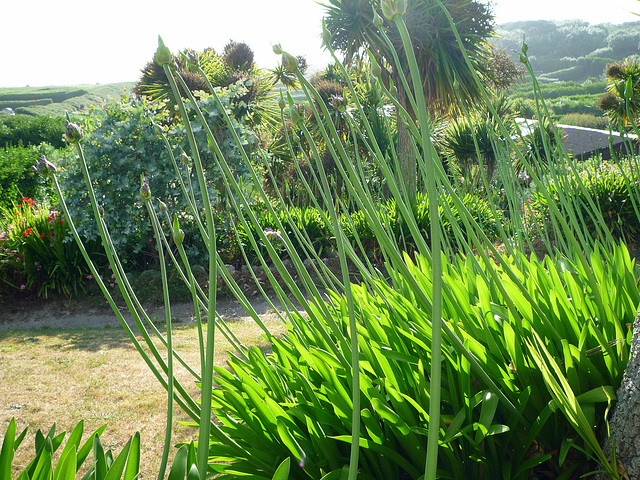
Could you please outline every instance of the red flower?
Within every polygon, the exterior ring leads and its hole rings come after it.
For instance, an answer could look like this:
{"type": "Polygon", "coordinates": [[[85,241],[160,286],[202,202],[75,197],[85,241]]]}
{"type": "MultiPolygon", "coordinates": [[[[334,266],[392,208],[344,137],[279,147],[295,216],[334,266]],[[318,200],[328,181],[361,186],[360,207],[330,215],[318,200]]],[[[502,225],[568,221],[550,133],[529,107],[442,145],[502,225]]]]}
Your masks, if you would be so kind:
{"type": "Polygon", "coordinates": [[[23,201],[27,201],[27,197],[24,197],[24,196],[20,199],[23,201]]]}
{"type": "Polygon", "coordinates": [[[22,234],[23,237],[27,237],[28,233],[25,231],[23,231],[22,234]]]}
{"type": "Polygon", "coordinates": [[[45,236],[44,232],[40,234],[40,238],[44,238],[45,236]]]}

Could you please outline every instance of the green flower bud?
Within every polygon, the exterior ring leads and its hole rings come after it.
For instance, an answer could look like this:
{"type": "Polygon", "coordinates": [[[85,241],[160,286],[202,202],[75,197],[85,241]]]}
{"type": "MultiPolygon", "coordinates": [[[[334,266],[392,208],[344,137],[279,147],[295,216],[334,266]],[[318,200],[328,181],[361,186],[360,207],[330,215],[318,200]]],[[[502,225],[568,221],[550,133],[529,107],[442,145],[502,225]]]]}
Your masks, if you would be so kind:
{"type": "Polygon", "coordinates": [[[144,177],[144,175],[141,175],[141,181],[140,196],[142,200],[142,201],[146,202],[150,200],[151,196],[151,192],[148,178],[144,177]]]}
{"type": "Polygon", "coordinates": [[[169,49],[164,44],[160,36],[158,38],[158,47],[154,56],[154,60],[158,65],[162,66],[167,65],[171,63],[173,59],[173,57],[169,49]]]}
{"type": "Polygon", "coordinates": [[[35,166],[32,166],[32,170],[37,173],[39,172],[46,176],[57,173],[57,169],[54,164],[47,160],[45,155],[40,157],[35,166]]]}
{"type": "Polygon", "coordinates": [[[528,50],[528,45],[523,39],[522,47],[521,49],[523,54],[526,54],[528,50]]]}
{"type": "Polygon", "coordinates": [[[83,133],[81,128],[76,124],[72,123],[67,120],[65,124],[65,136],[66,140],[70,143],[76,143],[83,139],[83,133]]]}
{"type": "Polygon", "coordinates": [[[185,236],[184,231],[179,228],[179,224],[177,216],[177,214],[174,218],[172,230],[172,234],[174,242],[176,245],[180,245],[183,243],[185,236]]]}
{"type": "Polygon", "coordinates": [[[390,85],[389,92],[393,97],[397,97],[398,91],[397,87],[393,83],[390,85]]]}
{"type": "Polygon", "coordinates": [[[283,110],[285,108],[286,104],[282,91],[280,91],[280,96],[278,104],[280,109],[281,110],[283,110]]]}
{"type": "Polygon", "coordinates": [[[167,204],[162,201],[163,200],[158,200],[159,204],[159,211],[162,213],[166,213],[168,210],[167,204]]]}
{"type": "Polygon", "coordinates": [[[182,152],[179,157],[180,162],[184,164],[185,165],[189,165],[191,162],[191,160],[189,156],[184,152],[182,152]]]}
{"type": "Polygon", "coordinates": [[[298,66],[298,59],[294,56],[286,52],[283,52],[282,57],[282,64],[286,71],[290,73],[294,73],[296,70],[298,66]]]}
{"type": "Polygon", "coordinates": [[[631,76],[629,76],[626,82],[624,93],[624,96],[625,100],[629,100],[632,98],[633,94],[633,80],[631,76]]]}
{"type": "Polygon", "coordinates": [[[297,103],[292,106],[290,114],[291,116],[291,120],[292,124],[296,125],[300,122],[304,120],[305,116],[305,107],[302,105],[297,103]]]}
{"type": "Polygon", "coordinates": [[[527,63],[527,59],[525,55],[521,53],[519,53],[519,59],[520,63],[525,64],[527,63]]]}
{"type": "Polygon", "coordinates": [[[326,26],[326,23],[324,18],[323,17],[322,24],[322,41],[324,45],[328,46],[331,44],[332,38],[332,37],[326,26]]]}
{"type": "Polygon", "coordinates": [[[406,0],[382,0],[382,11],[384,16],[389,20],[393,21],[396,16],[404,14],[406,10],[406,0]]]}
{"type": "Polygon", "coordinates": [[[105,210],[103,205],[98,205],[97,207],[100,217],[104,217],[105,210]]]}
{"type": "Polygon", "coordinates": [[[189,71],[192,72],[198,72],[200,67],[199,59],[199,55],[198,52],[192,50],[187,53],[187,66],[189,71]]]}
{"type": "Polygon", "coordinates": [[[280,45],[278,44],[276,44],[272,46],[272,48],[273,52],[277,55],[282,55],[283,53],[283,51],[280,45]]]}
{"type": "Polygon", "coordinates": [[[379,15],[375,9],[374,7],[373,9],[373,22],[374,26],[379,27],[383,25],[383,20],[381,16],[379,15]]]}

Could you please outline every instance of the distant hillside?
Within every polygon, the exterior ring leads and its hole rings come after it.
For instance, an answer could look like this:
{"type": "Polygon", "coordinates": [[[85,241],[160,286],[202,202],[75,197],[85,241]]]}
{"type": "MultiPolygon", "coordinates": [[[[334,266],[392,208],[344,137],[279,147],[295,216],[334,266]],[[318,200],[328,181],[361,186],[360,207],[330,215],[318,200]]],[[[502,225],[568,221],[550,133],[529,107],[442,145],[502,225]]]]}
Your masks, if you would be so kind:
{"type": "Polygon", "coordinates": [[[62,116],[67,112],[74,112],[79,111],[90,105],[95,105],[110,97],[119,98],[123,93],[130,94],[136,82],[110,84],[38,87],[8,88],[0,88],[0,109],[11,108],[16,114],[62,116]]]}
{"type": "MultiPolygon", "coordinates": [[[[622,61],[627,57],[640,54],[640,22],[630,22],[619,25],[605,24],[590,24],[581,20],[561,21],[540,20],[505,23],[496,30],[500,37],[492,42],[509,52],[520,51],[524,37],[529,47],[528,54],[532,65],[539,79],[543,81],[570,81],[583,82],[589,78],[603,79],[603,73],[607,63],[622,61]]],[[[514,53],[514,61],[518,61],[517,54],[514,53]]]]}

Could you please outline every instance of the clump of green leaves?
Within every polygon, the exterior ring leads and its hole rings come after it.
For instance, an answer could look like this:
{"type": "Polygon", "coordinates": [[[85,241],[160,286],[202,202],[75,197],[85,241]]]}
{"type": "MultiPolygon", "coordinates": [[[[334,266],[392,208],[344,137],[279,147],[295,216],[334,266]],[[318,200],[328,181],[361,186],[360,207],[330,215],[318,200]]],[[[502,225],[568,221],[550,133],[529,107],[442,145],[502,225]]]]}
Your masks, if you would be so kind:
{"type": "Polygon", "coordinates": [[[64,444],[66,432],[56,433],[55,423],[46,435],[39,429],[35,436],[35,454],[30,462],[18,476],[12,476],[12,466],[14,453],[21,445],[27,432],[27,427],[18,435],[15,419],[11,419],[7,427],[0,452],[0,478],[8,480],[47,480],[52,478],[63,479],[77,478],[82,469],[87,469],[81,480],[111,478],[127,480],[135,480],[139,474],[140,448],[140,434],[136,433],[126,444],[117,456],[110,450],[105,450],[99,437],[105,431],[106,425],[99,428],[83,442],[84,421],[79,421],[64,444]],[[92,461],[87,459],[92,452],[92,461]]]}
{"type": "MultiPolygon", "coordinates": [[[[445,267],[444,315],[447,324],[479,360],[483,370],[502,390],[498,396],[446,339],[444,349],[440,470],[442,478],[481,478],[499,470],[512,479],[526,479],[534,472],[557,475],[581,474],[589,467],[577,453],[583,450],[591,460],[597,459],[597,447],[582,440],[563,405],[547,388],[545,377],[550,372],[568,379],[577,401],[587,414],[592,439],[603,426],[604,413],[611,405],[630,351],[626,323],[633,321],[640,295],[632,273],[633,263],[622,246],[609,259],[593,253],[590,266],[598,273],[594,279],[573,259],[562,256],[542,260],[504,259],[523,281],[531,298],[525,299],[506,269],[497,268],[497,278],[486,278],[485,267],[474,258],[454,257],[445,267]],[[544,345],[551,359],[565,359],[555,366],[538,353],[544,345]],[[609,312],[594,324],[591,311],[609,312]],[[597,305],[594,289],[598,290],[605,309],[597,305]]],[[[330,326],[331,321],[318,313],[309,320],[294,314],[287,336],[273,340],[273,353],[267,356],[258,349],[247,349],[242,357],[230,356],[229,368],[217,368],[219,388],[214,391],[214,412],[223,425],[213,435],[210,449],[214,470],[227,479],[240,470],[247,474],[270,477],[281,458],[293,457],[291,479],[319,478],[325,475],[337,475],[348,458],[351,426],[352,390],[348,351],[332,354],[341,340],[330,326]],[[320,331],[332,332],[326,338],[320,331]]],[[[399,274],[391,282],[354,289],[360,350],[360,376],[362,384],[360,474],[368,478],[419,478],[425,460],[426,438],[422,434],[429,422],[428,409],[431,324],[429,306],[413,300],[411,285],[399,274]]],[[[346,298],[332,295],[331,317],[343,332],[349,330],[346,298]]],[[[410,267],[411,273],[427,291],[431,281],[431,263],[420,255],[410,267]]]]}
{"type": "Polygon", "coordinates": [[[581,221],[587,235],[602,240],[609,234],[617,241],[622,240],[633,246],[637,241],[640,225],[638,218],[638,194],[639,170],[637,162],[632,158],[619,163],[609,162],[579,164],[557,171],[555,175],[549,175],[545,186],[550,198],[537,191],[533,193],[523,207],[528,225],[534,235],[539,235],[549,227],[549,199],[559,205],[566,205],[563,211],[568,218],[575,214],[581,221]]]}

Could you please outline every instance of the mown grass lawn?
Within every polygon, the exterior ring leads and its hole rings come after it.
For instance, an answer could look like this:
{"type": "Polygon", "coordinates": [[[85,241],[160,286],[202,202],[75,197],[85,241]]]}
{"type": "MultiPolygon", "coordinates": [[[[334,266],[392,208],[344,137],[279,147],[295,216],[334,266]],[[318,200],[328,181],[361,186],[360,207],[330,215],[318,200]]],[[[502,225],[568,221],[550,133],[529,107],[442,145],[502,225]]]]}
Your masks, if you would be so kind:
{"type": "MultiPolygon", "coordinates": [[[[142,443],[141,480],[155,478],[161,457],[165,431],[166,393],[142,360],[122,328],[96,328],[65,330],[45,328],[38,330],[0,331],[0,439],[4,436],[9,420],[15,416],[20,431],[28,425],[29,434],[17,452],[14,461],[14,473],[22,471],[33,456],[33,439],[37,428],[47,432],[55,421],[58,432],[69,431],[81,420],[85,420],[85,436],[105,423],[107,427],[101,438],[105,447],[118,452],[136,431],[140,431],[142,443]]],[[[180,323],[174,326],[174,347],[187,362],[199,370],[198,332],[195,323],[180,323]]],[[[246,344],[266,346],[259,329],[250,320],[242,319],[231,324],[234,332],[246,344]]],[[[173,433],[173,443],[194,440],[198,430],[175,423],[173,433]]],[[[176,376],[193,396],[198,394],[198,387],[184,369],[178,369],[176,376]]],[[[216,338],[217,364],[224,364],[229,345],[221,334],[216,338]]],[[[283,331],[284,327],[274,314],[266,319],[272,331],[283,331]]],[[[176,407],[176,421],[190,420],[176,407]]]]}

